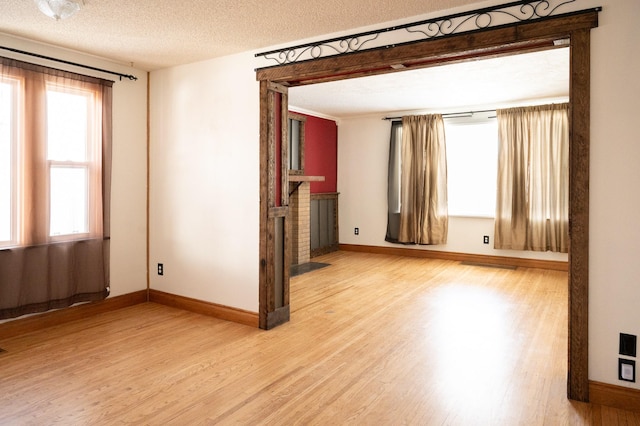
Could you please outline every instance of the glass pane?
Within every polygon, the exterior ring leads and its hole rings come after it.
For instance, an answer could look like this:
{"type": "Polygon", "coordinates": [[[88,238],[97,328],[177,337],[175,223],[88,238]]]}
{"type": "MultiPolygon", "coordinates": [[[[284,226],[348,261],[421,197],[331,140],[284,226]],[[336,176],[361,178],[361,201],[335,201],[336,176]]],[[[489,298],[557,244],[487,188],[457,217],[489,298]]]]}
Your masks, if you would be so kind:
{"type": "Polygon", "coordinates": [[[57,167],[55,166],[51,168],[50,180],[51,201],[50,210],[50,236],[84,233],[88,233],[88,208],[87,169],[82,167],[57,167]]]}
{"type": "Polygon", "coordinates": [[[67,93],[51,90],[47,90],[48,159],[60,161],[86,161],[87,156],[88,95],[67,93]]]}
{"type": "Polygon", "coordinates": [[[446,136],[448,179],[448,200],[449,214],[453,216],[482,216],[495,217],[495,211],[497,169],[497,121],[493,121],[473,124],[446,125],[446,136]]]}
{"type": "Polygon", "coordinates": [[[6,83],[0,83],[0,242],[6,242],[11,240],[12,202],[12,195],[11,191],[12,181],[12,142],[11,138],[13,91],[13,85],[6,83]]]}
{"type": "Polygon", "coordinates": [[[290,129],[289,138],[289,170],[300,170],[300,121],[293,119],[289,119],[289,131],[290,129]]]}

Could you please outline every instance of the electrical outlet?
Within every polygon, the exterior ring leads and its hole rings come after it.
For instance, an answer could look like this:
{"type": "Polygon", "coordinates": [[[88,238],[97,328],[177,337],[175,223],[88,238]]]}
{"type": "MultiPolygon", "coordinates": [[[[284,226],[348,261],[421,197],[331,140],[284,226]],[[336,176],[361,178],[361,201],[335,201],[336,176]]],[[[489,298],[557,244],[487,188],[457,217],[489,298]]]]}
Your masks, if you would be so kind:
{"type": "Polygon", "coordinates": [[[489,244],[489,236],[487,235],[486,234],[483,238],[483,243],[485,244],[489,244]]]}
{"type": "Polygon", "coordinates": [[[619,380],[633,382],[635,382],[635,361],[631,360],[623,359],[619,358],[619,380]]]}
{"type": "Polygon", "coordinates": [[[354,229],[354,235],[359,235],[359,229],[360,228],[356,227],[354,229]]]}
{"type": "Polygon", "coordinates": [[[622,333],[620,333],[619,346],[619,354],[625,356],[636,357],[637,337],[633,335],[622,333]]]}
{"type": "Polygon", "coordinates": [[[157,266],[157,273],[162,276],[164,271],[164,268],[162,263],[158,263],[157,266]]]}

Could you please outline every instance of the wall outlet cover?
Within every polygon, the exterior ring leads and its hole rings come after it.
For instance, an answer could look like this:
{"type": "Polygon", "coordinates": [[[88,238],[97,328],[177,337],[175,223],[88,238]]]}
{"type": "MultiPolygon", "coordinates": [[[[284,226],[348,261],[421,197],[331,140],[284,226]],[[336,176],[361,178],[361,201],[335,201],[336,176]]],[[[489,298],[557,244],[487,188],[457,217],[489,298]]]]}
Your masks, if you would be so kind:
{"type": "Polygon", "coordinates": [[[620,332],[619,349],[619,354],[625,356],[636,357],[637,340],[637,336],[629,334],[621,333],[620,332]]]}
{"type": "Polygon", "coordinates": [[[619,358],[619,380],[631,382],[636,382],[635,375],[635,361],[631,360],[623,359],[619,358]]]}

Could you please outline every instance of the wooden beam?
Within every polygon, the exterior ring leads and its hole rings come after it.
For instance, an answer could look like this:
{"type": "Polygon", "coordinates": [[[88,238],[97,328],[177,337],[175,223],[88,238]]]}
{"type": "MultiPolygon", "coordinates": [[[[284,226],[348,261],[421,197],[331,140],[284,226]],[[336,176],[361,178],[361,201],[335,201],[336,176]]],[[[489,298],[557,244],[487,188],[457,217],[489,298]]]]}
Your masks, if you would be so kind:
{"type": "Polygon", "coordinates": [[[570,240],[569,261],[570,265],[569,282],[569,310],[568,393],[570,400],[589,401],[588,360],[588,332],[589,314],[588,310],[589,278],[589,190],[590,114],[590,30],[584,29],[573,33],[571,37],[570,87],[571,117],[569,159],[569,230],[570,240]]]}
{"type": "Polygon", "coordinates": [[[545,40],[551,42],[557,38],[567,37],[574,31],[582,29],[590,29],[597,26],[597,11],[590,10],[582,14],[562,15],[544,20],[528,21],[505,27],[490,28],[479,32],[442,37],[398,46],[391,48],[366,50],[350,54],[330,57],[258,70],[256,76],[258,80],[268,80],[290,85],[304,84],[305,81],[332,76],[332,81],[357,76],[361,73],[376,74],[393,71],[389,64],[418,62],[428,58],[442,62],[464,55],[478,56],[498,52],[503,49],[515,46],[524,49],[527,45],[545,40]]]}
{"type": "Polygon", "coordinates": [[[268,82],[260,81],[260,151],[259,157],[260,165],[260,210],[259,231],[260,235],[259,252],[259,327],[265,329],[267,324],[268,276],[267,271],[268,247],[268,223],[270,222],[268,217],[269,211],[268,207],[269,197],[269,174],[268,170],[269,158],[269,140],[268,133],[269,129],[268,122],[269,115],[268,96],[268,82]]]}

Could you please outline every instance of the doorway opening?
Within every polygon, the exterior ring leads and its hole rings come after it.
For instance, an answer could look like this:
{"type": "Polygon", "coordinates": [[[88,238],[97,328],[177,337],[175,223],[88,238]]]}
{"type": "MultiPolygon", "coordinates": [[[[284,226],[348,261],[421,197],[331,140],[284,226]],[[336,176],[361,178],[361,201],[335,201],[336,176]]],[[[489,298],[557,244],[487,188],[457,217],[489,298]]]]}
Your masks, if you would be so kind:
{"type": "Polygon", "coordinates": [[[536,21],[521,22],[492,29],[486,29],[479,33],[454,35],[443,38],[389,48],[383,51],[375,50],[258,70],[257,77],[261,86],[260,118],[261,169],[260,268],[260,324],[262,328],[270,328],[288,320],[288,276],[283,279],[275,279],[273,271],[290,266],[290,254],[280,252],[273,243],[282,235],[287,240],[288,202],[278,203],[283,192],[276,191],[276,187],[287,185],[276,170],[287,150],[278,149],[277,137],[280,120],[287,103],[287,87],[382,73],[401,72],[405,68],[431,66],[450,62],[473,60],[482,57],[506,55],[545,49],[559,39],[570,39],[570,119],[571,125],[570,138],[569,227],[570,249],[569,253],[568,398],[587,402],[589,398],[588,363],[588,292],[589,168],[590,30],[597,26],[597,9],[536,21]],[[277,294],[286,294],[286,300],[274,300],[277,294]],[[274,181],[278,175],[279,182],[274,181]]]}

